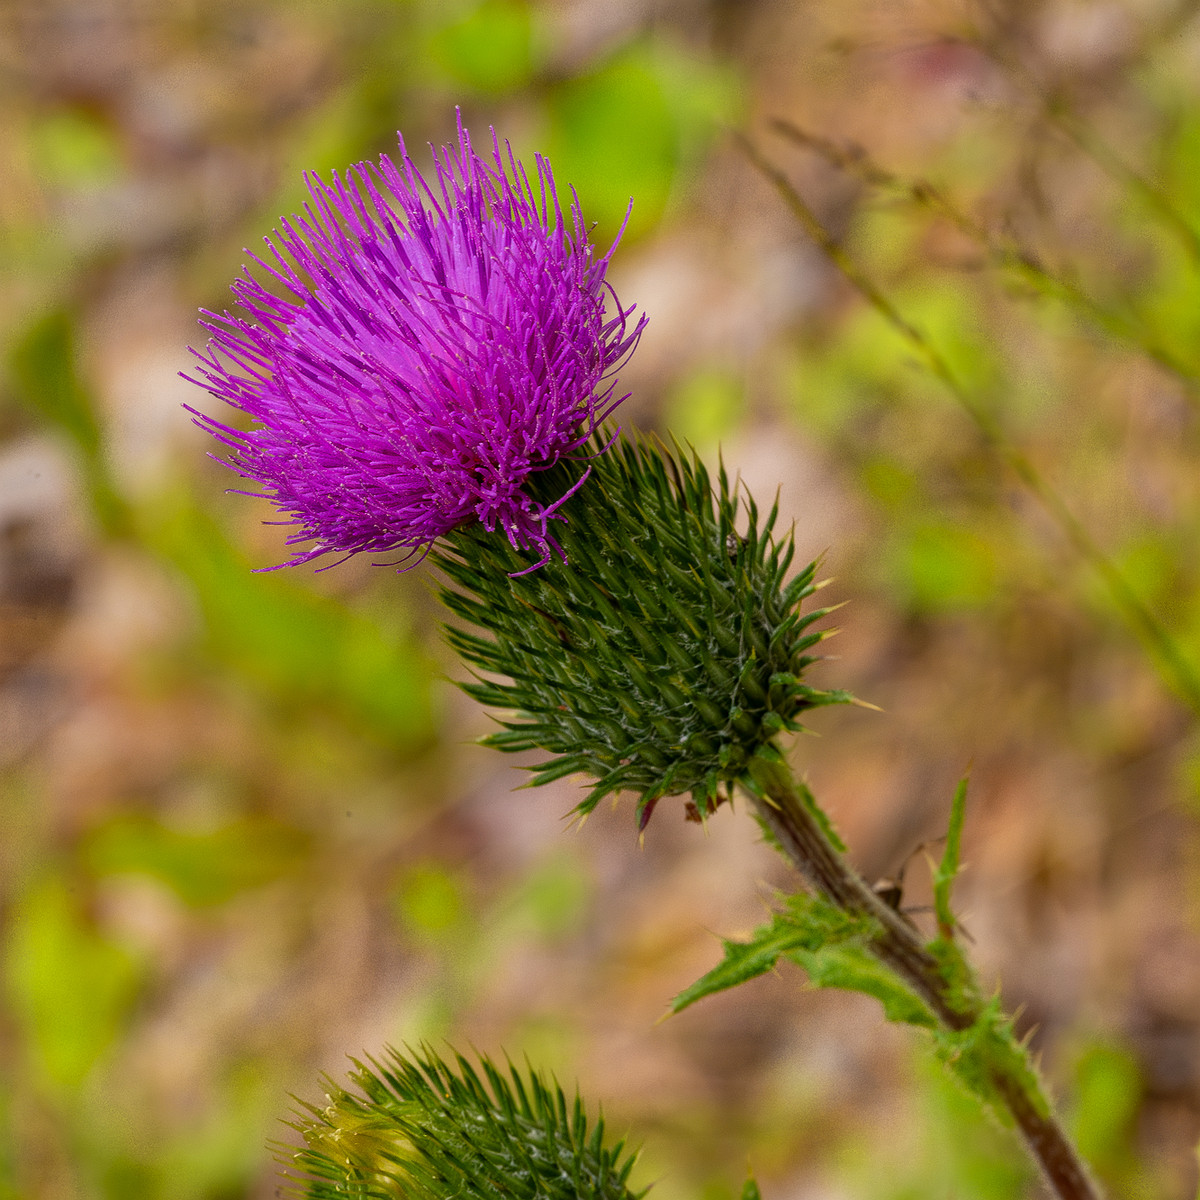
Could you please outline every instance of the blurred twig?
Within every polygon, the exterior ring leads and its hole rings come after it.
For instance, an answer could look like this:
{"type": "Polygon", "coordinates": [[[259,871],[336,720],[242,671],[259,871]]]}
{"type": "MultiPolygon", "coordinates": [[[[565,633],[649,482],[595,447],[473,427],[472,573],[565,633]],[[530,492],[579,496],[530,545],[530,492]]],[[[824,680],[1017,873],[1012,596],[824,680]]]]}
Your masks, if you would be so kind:
{"type": "Polygon", "coordinates": [[[1149,208],[1175,236],[1196,267],[1200,267],[1200,232],[1174,204],[1164,191],[1132,166],[1090,126],[1067,108],[1054,96],[1043,97],[1044,110],[1048,121],[1115,180],[1139,195],[1149,208]]]}
{"type": "Polygon", "coordinates": [[[981,248],[994,265],[1014,273],[1040,294],[1058,300],[1109,335],[1133,347],[1177,378],[1184,386],[1190,402],[1200,405],[1200,370],[1181,359],[1138,320],[1112,310],[1090,296],[1073,279],[1054,273],[1030,250],[1010,237],[1000,237],[956,205],[943,191],[927,181],[906,179],[881,167],[858,145],[842,145],[804,130],[788,120],[775,119],[771,127],[791,141],[813,151],[838,168],[852,174],[870,186],[897,195],[943,219],[981,248]]]}
{"type": "Polygon", "coordinates": [[[1156,614],[1143,602],[1119,568],[1113,563],[1028,456],[1008,439],[996,415],[959,379],[940,350],[906,318],[829,231],[787,177],[744,136],[735,133],[739,145],[758,171],[773,185],[808,234],[855,290],[900,334],[930,371],[968,414],[987,443],[1045,508],[1077,553],[1096,571],[1128,625],[1149,651],[1163,678],[1189,707],[1200,717],[1200,677],[1156,614]]]}
{"type": "MultiPolygon", "coordinates": [[[[1090,125],[1069,107],[1064,99],[1067,92],[1066,80],[1050,81],[1043,79],[1011,45],[1011,39],[980,32],[969,41],[983,55],[1018,82],[1027,92],[1037,98],[1046,121],[1118,183],[1140,196],[1149,209],[1176,238],[1194,264],[1200,268],[1200,231],[1161,188],[1135,168],[1090,125]]],[[[1178,36],[1200,11],[1200,0],[1180,0],[1157,24],[1144,26],[1141,37],[1132,40],[1128,51],[1121,59],[1121,72],[1126,74],[1141,62],[1147,61],[1178,36]]]]}

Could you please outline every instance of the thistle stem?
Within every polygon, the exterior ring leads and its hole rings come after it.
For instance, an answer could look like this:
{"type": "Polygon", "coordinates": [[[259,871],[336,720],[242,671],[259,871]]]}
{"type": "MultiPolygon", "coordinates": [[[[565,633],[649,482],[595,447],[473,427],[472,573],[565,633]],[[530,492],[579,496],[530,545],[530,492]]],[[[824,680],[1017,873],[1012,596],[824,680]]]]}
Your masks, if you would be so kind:
{"type": "MultiPolygon", "coordinates": [[[[835,847],[810,810],[785,763],[756,759],[752,771],[758,794],[751,794],[759,815],[811,889],[846,912],[873,917],[881,931],[870,948],[877,958],[904,980],[948,1030],[965,1031],[981,1019],[983,1008],[976,997],[965,997],[947,982],[937,960],[921,940],[918,931],[897,912],[884,904],[835,847]]],[[[989,1064],[992,1086],[1009,1111],[1054,1193],[1064,1200],[1102,1200],[1100,1192],[1056,1118],[1048,1098],[1038,1087],[1034,1071],[1019,1076],[1001,1062],[989,1064]]]]}

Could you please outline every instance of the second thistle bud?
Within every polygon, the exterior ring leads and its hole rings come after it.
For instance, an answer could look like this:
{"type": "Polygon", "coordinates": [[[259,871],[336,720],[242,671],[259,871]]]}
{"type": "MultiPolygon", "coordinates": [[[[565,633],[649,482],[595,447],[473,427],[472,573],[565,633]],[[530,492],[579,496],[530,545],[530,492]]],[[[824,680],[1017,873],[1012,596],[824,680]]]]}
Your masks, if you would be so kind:
{"type": "MultiPolygon", "coordinates": [[[[728,788],[745,775],[754,756],[782,730],[795,730],[805,709],[852,699],[846,692],[815,690],[802,679],[824,634],[810,628],[828,609],[801,613],[800,604],[816,590],[814,563],[791,575],[792,537],[773,538],[777,509],[762,518],[752,498],[742,501],[722,466],[715,491],[704,464],[646,439],[621,441],[590,460],[589,484],[566,502],[560,539],[565,558],[533,571],[514,548],[474,526],[456,530],[439,546],[438,559],[453,585],[443,593],[450,609],[486,634],[452,627],[450,642],[481,675],[464,689],[481,702],[508,711],[486,743],[508,751],[541,749],[551,756],[532,767],[535,784],[582,772],[595,782],[577,809],[586,814],[606,795],[626,790],[636,794],[641,828],[663,796],[690,793],[702,817],[715,809],[722,784],[728,788]]],[[[564,462],[538,476],[537,486],[561,496],[581,474],[581,465],[564,462]]]]}

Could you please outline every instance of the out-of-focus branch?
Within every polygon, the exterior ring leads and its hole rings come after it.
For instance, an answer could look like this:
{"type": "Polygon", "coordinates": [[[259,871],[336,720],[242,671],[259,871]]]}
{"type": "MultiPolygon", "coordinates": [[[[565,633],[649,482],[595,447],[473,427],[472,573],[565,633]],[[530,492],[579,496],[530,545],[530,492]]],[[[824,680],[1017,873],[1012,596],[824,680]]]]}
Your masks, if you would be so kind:
{"type": "Polygon", "coordinates": [[[1149,652],[1162,677],[1193,712],[1200,716],[1200,677],[1157,615],[1147,606],[1114,562],[1109,558],[1027,454],[1009,440],[997,416],[959,379],[938,347],[903,314],[824,225],[785,174],[746,137],[735,135],[743,152],[760,173],[774,186],[796,219],[852,287],[902,336],[917,356],[967,413],[988,445],[1044,507],[1076,552],[1095,570],[1124,620],[1149,652]]]}
{"type": "Polygon", "coordinates": [[[1200,403],[1200,368],[1185,361],[1132,314],[1120,313],[1094,299],[1072,278],[1053,272],[1035,253],[1011,237],[999,236],[958,207],[942,190],[926,180],[908,180],[881,167],[859,146],[845,146],[811,133],[784,119],[775,119],[771,126],[787,139],[810,150],[838,168],[852,174],[870,186],[903,199],[943,219],[981,249],[993,265],[1015,274],[1038,294],[1055,299],[1110,336],[1136,349],[1178,379],[1184,386],[1187,397],[1194,404],[1200,403]]]}
{"type": "MultiPolygon", "coordinates": [[[[1140,196],[1147,207],[1176,238],[1196,266],[1200,268],[1200,231],[1161,188],[1132,165],[1091,125],[1063,101],[1068,81],[1044,80],[1013,47],[1008,39],[980,30],[969,40],[972,46],[1007,74],[1018,81],[1023,90],[1037,98],[1046,121],[1118,183],[1140,196]]],[[[1180,0],[1158,22],[1146,25],[1120,60],[1119,71],[1125,75],[1152,57],[1179,35],[1200,11],[1200,0],[1180,0]]]]}

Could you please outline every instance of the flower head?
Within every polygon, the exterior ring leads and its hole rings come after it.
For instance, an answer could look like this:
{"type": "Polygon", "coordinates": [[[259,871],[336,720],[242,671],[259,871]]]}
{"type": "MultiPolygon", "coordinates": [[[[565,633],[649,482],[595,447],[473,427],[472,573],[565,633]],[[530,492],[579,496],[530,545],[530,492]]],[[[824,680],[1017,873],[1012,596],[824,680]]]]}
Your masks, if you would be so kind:
{"type": "Polygon", "coordinates": [[[202,324],[212,333],[195,382],[257,422],[246,432],[194,411],[197,422],[231,448],[230,466],[259,485],[295,528],[287,543],[297,548],[289,566],[329,553],[421,551],[450,530],[477,521],[490,531],[499,527],[515,549],[539,551],[542,563],[561,549],[548,528],[562,502],[586,477],[586,470],[559,497],[536,501],[523,488],[531,473],[551,467],[582,445],[619,403],[613,374],[635,346],[646,321],[622,306],[604,278],[614,246],[599,257],[589,242],[577,198],[565,219],[547,160],[536,157],[536,186],[496,134],[488,157],[477,155],[460,121],[457,147],[443,147],[430,183],[416,170],[401,141],[399,160],[357,165],[328,183],[306,176],[311,197],[303,216],[281,221],[265,259],[250,256],[283,290],[279,296],[247,271],[231,287],[247,317],[205,312],[202,324]]]}

